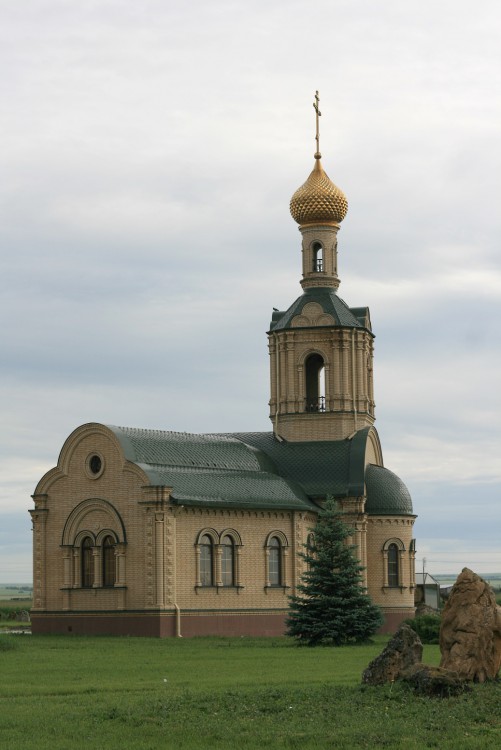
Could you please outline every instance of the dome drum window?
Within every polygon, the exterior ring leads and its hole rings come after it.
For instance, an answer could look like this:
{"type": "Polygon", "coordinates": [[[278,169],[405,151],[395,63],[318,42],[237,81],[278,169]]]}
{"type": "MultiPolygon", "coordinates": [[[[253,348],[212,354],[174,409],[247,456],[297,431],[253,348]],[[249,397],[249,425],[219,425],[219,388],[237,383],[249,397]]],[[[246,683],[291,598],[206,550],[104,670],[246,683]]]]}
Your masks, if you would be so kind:
{"type": "Polygon", "coordinates": [[[313,272],[323,272],[324,270],[323,248],[320,242],[315,242],[312,247],[313,255],[313,272]]]}
{"type": "Polygon", "coordinates": [[[388,587],[398,587],[399,583],[399,568],[398,549],[396,544],[392,544],[388,546],[387,556],[388,578],[388,587]]]}

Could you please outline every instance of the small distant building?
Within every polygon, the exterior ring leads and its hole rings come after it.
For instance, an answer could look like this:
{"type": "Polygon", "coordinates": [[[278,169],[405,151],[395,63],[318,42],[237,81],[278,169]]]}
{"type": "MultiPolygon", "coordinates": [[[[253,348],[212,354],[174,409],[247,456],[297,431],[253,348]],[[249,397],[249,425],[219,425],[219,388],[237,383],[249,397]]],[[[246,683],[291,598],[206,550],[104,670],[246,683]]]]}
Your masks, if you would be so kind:
{"type": "Polygon", "coordinates": [[[438,610],[440,608],[441,594],[440,596],[441,589],[439,581],[434,578],[430,573],[415,573],[415,580],[416,584],[415,593],[415,605],[418,607],[423,604],[431,608],[438,610]]]}

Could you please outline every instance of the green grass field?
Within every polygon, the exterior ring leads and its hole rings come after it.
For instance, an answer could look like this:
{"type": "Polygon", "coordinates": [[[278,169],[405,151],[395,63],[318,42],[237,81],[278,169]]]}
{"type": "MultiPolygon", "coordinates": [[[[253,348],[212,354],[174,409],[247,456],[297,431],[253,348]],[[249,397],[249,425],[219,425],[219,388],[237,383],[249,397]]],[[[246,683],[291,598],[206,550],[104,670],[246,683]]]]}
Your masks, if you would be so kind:
{"type": "MultiPolygon", "coordinates": [[[[111,750],[129,748],[136,750],[222,748],[309,748],[350,750],[354,748],[433,748],[461,750],[468,748],[496,748],[501,745],[500,684],[477,686],[473,693],[446,700],[418,698],[399,685],[364,689],[360,684],[361,673],[370,660],[381,651],[386,639],[378,637],[372,645],[337,648],[298,648],[285,639],[156,639],[58,636],[0,635],[0,747],[5,750],[65,750],[95,746],[111,750]]],[[[425,647],[425,662],[438,663],[438,647],[425,647]]]]}
{"type": "Polygon", "coordinates": [[[0,632],[21,628],[24,629],[29,629],[29,624],[16,622],[16,619],[10,619],[10,617],[14,611],[18,612],[22,610],[29,612],[32,606],[32,598],[12,599],[0,598],[0,632]]]}

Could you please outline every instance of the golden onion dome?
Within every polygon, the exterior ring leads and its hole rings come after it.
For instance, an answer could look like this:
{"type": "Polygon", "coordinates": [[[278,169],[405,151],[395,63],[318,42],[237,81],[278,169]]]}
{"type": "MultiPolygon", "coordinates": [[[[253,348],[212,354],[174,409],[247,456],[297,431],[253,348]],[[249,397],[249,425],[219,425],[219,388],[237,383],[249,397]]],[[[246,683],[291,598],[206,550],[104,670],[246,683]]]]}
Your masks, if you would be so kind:
{"type": "Polygon", "coordinates": [[[315,154],[316,161],[314,168],[306,181],[294,194],[290,202],[290,211],[293,218],[300,225],[328,222],[337,224],[343,220],[348,210],[348,203],[345,195],[329,178],[323,169],[319,155],[315,154]]]}

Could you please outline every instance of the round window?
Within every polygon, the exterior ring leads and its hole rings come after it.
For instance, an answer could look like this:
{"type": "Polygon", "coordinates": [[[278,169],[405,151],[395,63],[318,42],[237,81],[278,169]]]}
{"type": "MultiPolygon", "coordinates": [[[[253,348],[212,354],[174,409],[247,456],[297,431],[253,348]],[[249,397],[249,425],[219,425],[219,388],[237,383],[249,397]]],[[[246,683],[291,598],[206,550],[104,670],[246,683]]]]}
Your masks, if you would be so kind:
{"type": "Polygon", "coordinates": [[[89,461],[89,467],[92,473],[94,474],[98,474],[101,470],[102,466],[102,462],[100,457],[97,455],[92,455],[89,461]]]}
{"type": "Polygon", "coordinates": [[[99,478],[103,472],[104,468],[104,460],[101,455],[96,453],[92,453],[87,457],[85,466],[87,474],[90,478],[95,479],[99,478]]]}

